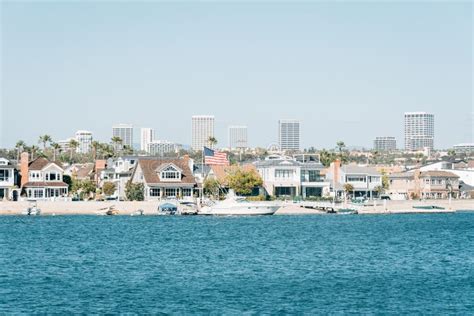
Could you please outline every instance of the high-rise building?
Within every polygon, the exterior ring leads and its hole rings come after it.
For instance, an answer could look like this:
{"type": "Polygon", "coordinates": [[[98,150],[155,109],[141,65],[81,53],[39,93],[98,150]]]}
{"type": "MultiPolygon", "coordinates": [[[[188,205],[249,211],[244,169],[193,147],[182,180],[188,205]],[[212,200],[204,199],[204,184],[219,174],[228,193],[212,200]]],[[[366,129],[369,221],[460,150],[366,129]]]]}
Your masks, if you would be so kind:
{"type": "Polygon", "coordinates": [[[90,152],[93,138],[92,134],[90,131],[80,130],[75,133],[75,138],[79,145],[78,146],[76,150],[77,153],[88,153],[90,152]]]}
{"type": "Polygon", "coordinates": [[[152,155],[158,156],[162,156],[167,153],[178,153],[181,148],[182,150],[182,145],[178,144],[164,140],[155,140],[149,143],[148,142],[147,152],[151,154],[152,155]]]}
{"type": "Polygon", "coordinates": [[[192,117],[192,150],[202,150],[203,146],[212,147],[214,144],[209,143],[209,138],[214,136],[214,120],[215,120],[214,116],[208,115],[197,115],[192,117]]]}
{"type": "Polygon", "coordinates": [[[396,150],[396,141],[395,137],[376,137],[374,141],[374,150],[381,151],[391,151],[396,150]]]}
{"type": "Polygon", "coordinates": [[[407,112],[404,114],[405,120],[405,150],[413,151],[428,148],[432,150],[434,146],[434,115],[430,113],[422,112],[407,112]]]}
{"type": "Polygon", "coordinates": [[[122,141],[122,145],[124,146],[128,146],[133,147],[133,126],[130,124],[117,124],[112,127],[112,136],[115,137],[119,137],[122,141]]]}
{"type": "Polygon", "coordinates": [[[229,126],[229,148],[231,149],[246,148],[248,147],[247,130],[247,126],[229,126]]]}
{"type": "Polygon", "coordinates": [[[300,148],[300,122],[297,120],[279,120],[279,124],[278,135],[280,150],[285,151],[298,151],[300,148]]]}
{"type": "Polygon", "coordinates": [[[141,141],[140,145],[141,151],[148,151],[148,144],[152,142],[154,139],[155,133],[153,129],[151,128],[141,128],[141,137],[140,141],[141,141]]]}

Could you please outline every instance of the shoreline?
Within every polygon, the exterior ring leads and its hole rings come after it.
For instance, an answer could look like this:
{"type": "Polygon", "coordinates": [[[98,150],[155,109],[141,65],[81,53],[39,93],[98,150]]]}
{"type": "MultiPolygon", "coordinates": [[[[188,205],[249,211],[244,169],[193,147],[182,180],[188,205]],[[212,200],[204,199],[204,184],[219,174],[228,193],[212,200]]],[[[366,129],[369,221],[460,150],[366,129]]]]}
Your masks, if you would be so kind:
{"type": "MultiPolygon", "coordinates": [[[[101,210],[113,205],[119,211],[118,215],[131,215],[138,210],[143,210],[143,215],[157,215],[158,201],[100,201],[80,201],[76,202],[52,201],[38,201],[37,205],[41,210],[41,215],[103,215],[105,211],[101,210]]],[[[385,205],[378,200],[375,205],[369,205],[361,206],[358,212],[359,215],[371,215],[378,214],[382,215],[395,214],[402,214],[453,213],[459,211],[463,211],[474,210],[474,200],[432,200],[427,200],[423,201],[387,201],[385,205]],[[414,209],[413,206],[437,206],[445,209],[414,209]]],[[[326,212],[314,209],[302,207],[299,203],[285,202],[282,206],[274,215],[326,215],[326,212]]],[[[2,201],[0,204],[0,216],[5,215],[22,215],[22,212],[31,206],[31,202],[24,201],[16,202],[2,201]]]]}

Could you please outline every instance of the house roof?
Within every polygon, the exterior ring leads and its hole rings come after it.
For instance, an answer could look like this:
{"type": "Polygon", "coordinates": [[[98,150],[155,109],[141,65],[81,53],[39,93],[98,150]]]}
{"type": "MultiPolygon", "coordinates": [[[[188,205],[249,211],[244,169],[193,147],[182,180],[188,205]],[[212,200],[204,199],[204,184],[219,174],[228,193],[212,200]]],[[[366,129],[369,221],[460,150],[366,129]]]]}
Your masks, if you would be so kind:
{"type": "Polygon", "coordinates": [[[88,163],[78,166],[78,170],[76,172],[76,177],[79,179],[90,177],[94,169],[94,164],[92,163],[88,163]]]}
{"type": "Polygon", "coordinates": [[[62,169],[63,169],[61,163],[57,162],[52,162],[45,158],[41,157],[39,157],[29,163],[29,170],[41,170],[45,168],[48,164],[53,163],[55,164],[62,169]]]}
{"type": "Polygon", "coordinates": [[[46,182],[42,181],[44,182],[28,182],[23,185],[23,187],[68,187],[68,184],[65,183],[61,181],[53,182],[46,182]]]}
{"type": "Polygon", "coordinates": [[[459,176],[451,172],[447,171],[424,171],[426,172],[421,172],[420,177],[444,177],[455,178],[459,178],[459,176]]]}
{"type": "Polygon", "coordinates": [[[347,174],[365,174],[379,176],[382,174],[374,167],[371,167],[354,165],[345,165],[341,167],[342,171],[347,174]]]}
{"type": "Polygon", "coordinates": [[[141,159],[137,161],[143,173],[145,182],[148,184],[166,183],[167,184],[173,183],[190,184],[195,184],[196,181],[189,167],[186,159],[141,159]],[[161,181],[159,176],[157,170],[164,165],[168,165],[173,164],[182,170],[182,177],[180,181],[161,181]]]}

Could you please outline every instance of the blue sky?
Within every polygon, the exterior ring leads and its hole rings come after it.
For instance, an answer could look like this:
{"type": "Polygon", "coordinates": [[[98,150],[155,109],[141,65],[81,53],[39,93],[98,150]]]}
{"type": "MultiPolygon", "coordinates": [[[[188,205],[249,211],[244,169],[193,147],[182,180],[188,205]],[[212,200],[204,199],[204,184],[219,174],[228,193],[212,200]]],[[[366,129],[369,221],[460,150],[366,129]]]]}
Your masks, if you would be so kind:
{"type": "Polygon", "coordinates": [[[214,114],[216,118],[216,135],[221,145],[227,145],[227,125],[248,125],[250,146],[265,146],[277,140],[277,122],[279,118],[301,119],[303,147],[332,148],[338,139],[352,146],[371,146],[374,136],[396,136],[399,147],[403,147],[403,111],[428,111],[435,114],[435,147],[448,147],[455,143],[473,141],[472,63],[473,53],[472,5],[468,2],[449,3],[409,2],[389,3],[359,2],[253,3],[141,2],[59,2],[1,2],[1,69],[0,146],[13,146],[18,139],[35,144],[39,135],[47,133],[57,140],[72,136],[77,129],[91,130],[100,141],[110,140],[112,123],[133,123],[137,128],[150,126],[156,129],[158,138],[189,144],[191,137],[191,114],[214,114]]]}

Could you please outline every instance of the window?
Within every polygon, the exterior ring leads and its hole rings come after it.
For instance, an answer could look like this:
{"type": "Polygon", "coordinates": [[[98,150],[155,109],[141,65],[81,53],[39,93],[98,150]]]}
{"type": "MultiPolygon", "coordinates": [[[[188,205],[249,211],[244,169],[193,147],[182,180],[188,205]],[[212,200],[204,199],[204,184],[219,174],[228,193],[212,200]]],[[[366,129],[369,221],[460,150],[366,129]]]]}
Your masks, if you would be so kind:
{"type": "Polygon", "coordinates": [[[177,196],[177,189],[175,188],[165,188],[165,192],[164,192],[165,197],[173,197],[177,196]]]}
{"type": "Polygon", "coordinates": [[[184,188],[183,187],[182,192],[183,197],[191,197],[192,195],[192,189],[188,188],[184,188]]]}
{"type": "Polygon", "coordinates": [[[9,179],[9,170],[0,170],[0,181],[8,181],[9,179]]]}
{"type": "Polygon", "coordinates": [[[370,182],[380,182],[380,177],[376,176],[371,176],[370,178],[370,182]]]}
{"type": "Polygon", "coordinates": [[[364,176],[346,176],[346,182],[366,182],[366,177],[364,176]]]}
{"type": "Polygon", "coordinates": [[[181,173],[171,166],[170,166],[165,169],[161,171],[161,176],[160,174],[161,179],[168,180],[180,179],[181,177],[181,173]]]}
{"type": "Polygon", "coordinates": [[[290,178],[293,174],[293,170],[289,169],[276,169],[275,172],[275,178],[290,178]]]}
{"type": "Polygon", "coordinates": [[[43,198],[43,189],[29,189],[28,192],[28,197],[33,198],[43,198]]]}
{"type": "Polygon", "coordinates": [[[159,197],[160,195],[160,188],[150,188],[150,192],[149,190],[150,194],[148,194],[152,197],[159,197]]]}

